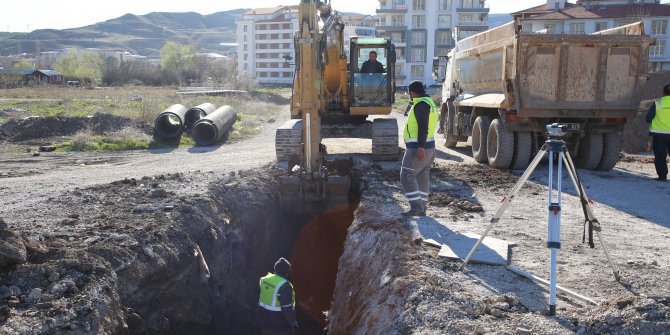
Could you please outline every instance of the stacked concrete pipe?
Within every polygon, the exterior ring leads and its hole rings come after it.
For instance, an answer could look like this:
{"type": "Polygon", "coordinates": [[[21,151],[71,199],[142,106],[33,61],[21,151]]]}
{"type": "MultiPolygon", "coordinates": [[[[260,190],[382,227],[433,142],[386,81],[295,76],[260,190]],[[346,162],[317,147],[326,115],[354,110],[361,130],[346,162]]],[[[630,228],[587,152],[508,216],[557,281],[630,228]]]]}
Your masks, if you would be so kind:
{"type": "Polygon", "coordinates": [[[236,120],[237,115],[233,107],[225,105],[217,109],[213,112],[202,118],[195,123],[192,129],[191,135],[197,145],[202,146],[212,145],[219,142],[232,127],[236,120]]]}
{"type": "Polygon", "coordinates": [[[216,106],[211,103],[203,103],[197,106],[187,109],[184,120],[184,127],[186,132],[190,134],[193,127],[197,121],[203,118],[216,110],[216,106]]]}
{"type": "Polygon", "coordinates": [[[174,104],[159,114],[155,121],[154,127],[154,133],[163,138],[175,138],[181,136],[184,129],[184,125],[185,115],[187,111],[186,107],[180,104],[174,104]]]}

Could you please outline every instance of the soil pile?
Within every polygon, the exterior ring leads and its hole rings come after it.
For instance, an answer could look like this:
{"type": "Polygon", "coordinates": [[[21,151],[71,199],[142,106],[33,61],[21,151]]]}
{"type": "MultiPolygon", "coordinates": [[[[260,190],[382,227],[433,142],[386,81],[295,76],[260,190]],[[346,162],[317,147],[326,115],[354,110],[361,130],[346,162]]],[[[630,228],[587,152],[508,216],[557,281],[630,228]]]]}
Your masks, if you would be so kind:
{"type": "Polygon", "coordinates": [[[19,120],[11,120],[5,123],[0,126],[0,139],[17,142],[45,138],[56,136],[68,136],[73,135],[82,130],[90,130],[96,134],[117,131],[127,127],[135,127],[142,130],[146,133],[150,133],[151,127],[147,125],[129,118],[102,113],[97,113],[92,116],[86,117],[64,117],[60,116],[48,117],[30,117],[19,120]]]}

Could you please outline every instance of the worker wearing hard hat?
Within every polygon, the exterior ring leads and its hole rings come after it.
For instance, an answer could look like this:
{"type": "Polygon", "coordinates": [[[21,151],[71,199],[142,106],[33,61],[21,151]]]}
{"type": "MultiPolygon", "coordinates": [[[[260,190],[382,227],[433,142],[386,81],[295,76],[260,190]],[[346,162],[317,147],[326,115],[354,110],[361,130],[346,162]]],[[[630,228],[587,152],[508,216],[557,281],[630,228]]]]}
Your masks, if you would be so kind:
{"type": "Polygon", "coordinates": [[[647,113],[646,120],[650,125],[649,132],[653,139],[652,146],[655,158],[655,168],[658,176],[657,180],[662,181],[667,181],[668,169],[666,159],[670,151],[670,83],[663,88],[663,96],[652,105],[647,113]]]}
{"type": "Polygon", "coordinates": [[[435,141],[434,136],[438,121],[439,111],[431,97],[427,95],[423,84],[419,81],[414,81],[407,87],[412,103],[403,133],[406,150],[402,162],[400,177],[403,190],[409,201],[410,210],[404,213],[405,216],[425,216],[426,212],[430,187],[430,168],[435,156],[435,141]]]}
{"type": "Polygon", "coordinates": [[[291,270],[291,264],[284,258],[279,258],[274,267],[274,274],[270,273],[259,279],[260,291],[259,306],[257,310],[257,322],[261,329],[263,335],[280,335],[297,334],[298,325],[296,320],[295,305],[295,294],[292,284],[287,280],[291,270]]]}

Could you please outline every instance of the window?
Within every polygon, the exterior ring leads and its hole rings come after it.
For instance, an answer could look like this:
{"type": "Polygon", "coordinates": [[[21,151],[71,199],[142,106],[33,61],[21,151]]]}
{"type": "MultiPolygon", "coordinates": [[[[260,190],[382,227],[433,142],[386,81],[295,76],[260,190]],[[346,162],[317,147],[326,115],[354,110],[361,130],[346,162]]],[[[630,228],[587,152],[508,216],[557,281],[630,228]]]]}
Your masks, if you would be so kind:
{"type": "Polygon", "coordinates": [[[248,54],[245,53],[243,58],[245,61],[248,60],[248,54]]]}
{"type": "Polygon", "coordinates": [[[451,15],[438,15],[438,28],[451,28],[451,15]]]}
{"type": "Polygon", "coordinates": [[[423,48],[414,48],[416,49],[412,49],[412,62],[425,62],[425,49],[423,48]]]}
{"type": "Polygon", "coordinates": [[[392,17],[391,15],[390,25],[393,26],[401,26],[405,25],[404,20],[404,16],[402,15],[393,15],[392,17]]]}
{"type": "Polygon", "coordinates": [[[412,31],[411,36],[412,45],[426,45],[426,32],[424,31],[412,31]]]}
{"type": "Polygon", "coordinates": [[[411,75],[413,79],[420,79],[424,77],[424,65],[412,65],[411,68],[411,75]]]}
{"type": "Polygon", "coordinates": [[[395,66],[395,70],[396,74],[401,74],[403,71],[403,65],[401,64],[396,64],[395,66]]]}
{"type": "Polygon", "coordinates": [[[652,20],[652,24],[651,35],[666,35],[667,25],[667,21],[665,20],[652,20]]]}
{"type": "Polygon", "coordinates": [[[403,36],[404,35],[400,32],[395,32],[391,33],[391,36],[390,36],[394,43],[403,43],[405,42],[403,36]]]}
{"type": "Polygon", "coordinates": [[[425,0],[413,0],[413,9],[416,10],[424,11],[425,9],[425,0]]]}
{"type": "Polygon", "coordinates": [[[247,42],[247,35],[244,35],[243,40],[245,42],[247,42]]]}
{"type": "Polygon", "coordinates": [[[608,23],[606,22],[596,22],[595,26],[595,30],[596,32],[608,29],[608,23]]]}
{"type": "Polygon", "coordinates": [[[666,42],[668,41],[664,40],[658,40],[657,38],[655,45],[651,46],[650,49],[650,57],[656,58],[660,58],[665,56],[666,42]]]}
{"type": "Polygon", "coordinates": [[[557,3],[554,3],[554,10],[558,10],[560,9],[560,5],[557,1],[557,3]]]}
{"type": "Polygon", "coordinates": [[[246,70],[248,69],[248,65],[249,64],[245,63],[243,65],[243,70],[247,71],[246,70]]]}
{"type": "Polygon", "coordinates": [[[413,15],[412,18],[412,28],[425,28],[425,24],[426,20],[424,15],[413,15]]]}
{"type": "Polygon", "coordinates": [[[544,30],[545,28],[547,34],[555,34],[556,32],[556,24],[545,24],[544,26],[544,30]]]}
{"type": "Polygon", "coordinates": [[[445,56],[448,54],[449,50],[449,48],[443,47],[439,47],[435,48],[435,56],[445,56]]]}
{"type": "Polygon", "coordinates": [[[441,46],[446,45],[452,45],[452,39],[451,32],[449,31],[436,31],[436,44],[441,46]]]}
{"type": "Polygon", "coordinates": [[[247,45],[246,43],[243,47],[243,51],[247,51],[247,45]]]}
{"type": "Polygon", "coordinates": [[[439,0],[439,10],[451,10],[452,4],[452,0],[439,0]]]}
{"type": "Polygon", "coordinates": [[[405,48],[401,48],[396,48],[396,59],[399,60],[404,60],[405,58],[405,48]]]}
{"type": "Polygon", "coordinates": [[[584,28],[584,23],[571,23],[570,26],[570,34],[583,34],[585,33],[584,28]]]}
{"type": "Polygon", "coordinates": [[[243,27],[243,32],[247,32],[248,28],[247,24],[246,26],[245,24],[243,27]]]}

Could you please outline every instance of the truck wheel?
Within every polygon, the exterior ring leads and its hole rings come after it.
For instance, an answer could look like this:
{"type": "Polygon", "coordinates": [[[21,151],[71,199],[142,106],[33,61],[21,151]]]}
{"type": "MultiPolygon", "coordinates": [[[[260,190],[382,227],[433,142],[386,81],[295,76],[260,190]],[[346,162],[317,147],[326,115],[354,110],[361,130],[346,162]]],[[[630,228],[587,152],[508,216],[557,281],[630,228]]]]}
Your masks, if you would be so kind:
{"type": "Polygon", "coordinates": [[[603,138],[602,134],[598,133],[590,133],[585,136],[580,142],[579,147],[579,151],[576,163],[577,168],[596,169],[600,163],[603,152],[603,138]]]}
{"type": "Polygon", "coordinates": [[[455,129],[454,125],[455,119],[455,113],[453,109],[453,103],[451,108],[448,109],[446,118],[444,134],[445,142],[445,147],[452,148],[456,147],[459,138],[455,135],[455,129]]]}
{"type": "Polygon", "coordinates": [[[532,145],[532,139],[531,132],[514,132],[515,144],[514,151],[514,155],[512,160],[511,169],[518,170],[527,168],[531,157],[532,145]]]}
{"type": "Polygon", "coordinates": [[[601,159],[599,164],[597,167],[598,170],[608,171],[614,168],[619,159],[619,155],[621,150],[622,139],[620,133],[604,133],[603,136],[603,150],[601,159]]]}
{"type": "Polygon", "coordinates": [[[486,163],[488,159],[487,152],[487,138],[489,129],[491,122],[490,117],[483,115],[479,115],[476,119],[473,126],[472,135],[472,151],[473,157],[477,162],[482,163],[486,163]]]}
{"type": "Polygon", "coordinates": [[[514,133],[504,128],[502,122],[498,117],[491,123],[487,138],[487,153],[489,165],[494,168],[505,169],[509,168],[512,162],[514,151],[514,133]]]}

